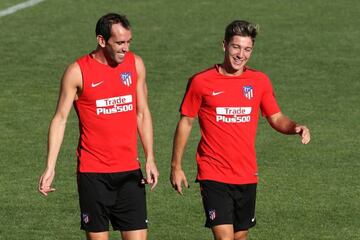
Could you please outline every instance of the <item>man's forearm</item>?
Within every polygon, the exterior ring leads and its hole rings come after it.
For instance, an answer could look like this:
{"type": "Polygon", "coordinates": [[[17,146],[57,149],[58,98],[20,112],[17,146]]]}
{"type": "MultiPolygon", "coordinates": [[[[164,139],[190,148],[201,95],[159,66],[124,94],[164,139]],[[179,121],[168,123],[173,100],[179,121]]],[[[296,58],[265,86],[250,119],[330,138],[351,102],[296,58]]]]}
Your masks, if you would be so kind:
{"type": "Polygon", "coordinates": [[[279,113],[269,117],[268,116],[268,121],[272,127],[273,128],[277,131],[284,134],[296,134],[296,130],[295,129],[297,125],[296,123],[285,115],[281,113],[279,113]]]}
{"type": "Polygon", "coordinates": [[[51,169],[55,169],[55,167],[57,159],[63,139],[66,126],[66,121],[61,119],[60,117],[55,116],[51,122],[49,129],[48,138],[48,145],[47,164],[47,168],[51,169]]]}
{"type": "Polygon", "coordinates": [[[150,110],[148,110],[143,113],[139,113],[137,117],[138,129],[140,138],[143,148],[146,160],[154,160],[153,143],[153,129],[151,115],[149,111],[150,110]]]}
{"type": "Polygon", "coordinates": [[[181,168],[181,164],[182,158],[186,145],[189,136],[192,128],[192,122],[186,121],[183,119],[181,119],[178,124],[175,134],[173,142],[173,149],[171,165],[172,169],[181,168]]]}

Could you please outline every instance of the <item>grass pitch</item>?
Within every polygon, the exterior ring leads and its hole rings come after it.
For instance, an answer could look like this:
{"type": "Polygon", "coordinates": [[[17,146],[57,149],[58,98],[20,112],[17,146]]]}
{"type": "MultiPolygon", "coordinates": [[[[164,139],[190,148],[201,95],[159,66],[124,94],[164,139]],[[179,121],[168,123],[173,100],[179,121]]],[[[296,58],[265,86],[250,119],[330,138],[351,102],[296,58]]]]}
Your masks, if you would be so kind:
{"type": "MultiPolygon", "coordinates": [[[[157,190],[148,193],[149,225],[149,240],[199,240],[212,239],[210,231],[203,227],[204,218],[197,184],[193,183],[182,198],[175,193],[168,182],[172,138],[179,115],[178,109],[188,78],[193,74],[223,60],[221,43],[225,26],[234,19],[245,19],[260,24],[260,31],[250,65],[268,74],[272,80],[282,111],[297,121],[308,125],[312,131],[312,143],[303,147],[297,137],[280,135],[272,130],[264,120],[260,120],[257,142],[260,181],[258,189],[257,208],[258,225],[251,231],[250,239],[282,239],[287,240],[318,239],[360,239],[359,163],[358,159],[359,133],[359,75],[360,33],[359,2],[354,0],[328,2],[319,0],[291,1],[272,0],[268,1],[230,1],[190,0],[176,1],[154,0],[122,1],[49,0],[0,19],[0,80],[1,84],[0,105],[1,112],[0,125],[0,170],[0,239],[84,239],[84,235],[79,229],[79,216],[75,172],[76,165],[75,152],[78,135],[77,116],[72,112],[67,125],[66,134],[58,161],[55,184],[57,191],[45,199],[37,193],[37,180],[43,170],[46,153],[46,139],[49,122],[55,109],[60,78],[66,66],[80,56],[95,48],[94,26],[98,18],[106,12],[126,13],[133,26],[132,50],[143,57],[147,70],[150,104],[155,126],[155,150],[161,176],[157,190]]],[[[195,152],[200,133],[196,125],[188,143],[183,165],[190,182],[196,175],[195,152]]],[[[22,1],[5,0],[0,2],[0,10],[22,1]]],[[[111,239],[119,239],[118,233],[111,233],[111,239]]]]}

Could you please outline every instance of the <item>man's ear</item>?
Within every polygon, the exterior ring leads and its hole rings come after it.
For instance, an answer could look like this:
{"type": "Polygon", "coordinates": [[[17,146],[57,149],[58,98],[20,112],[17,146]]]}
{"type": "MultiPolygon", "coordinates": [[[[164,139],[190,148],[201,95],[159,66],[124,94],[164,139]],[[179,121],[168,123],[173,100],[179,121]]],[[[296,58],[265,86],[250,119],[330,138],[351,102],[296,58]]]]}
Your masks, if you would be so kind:
{"type": "Polygon", "coordinates": [[[101,35],[97,35],[97,39],[98,45],[102,47],[103,49],[105,47],[106,43],[106,42],[103,36],[101,35]]]}
{"type": "Polygon", "coordinates": [[[226,41],[224,39],[222,42],[222,46],[224,53],[225,51],[226,41]]]}

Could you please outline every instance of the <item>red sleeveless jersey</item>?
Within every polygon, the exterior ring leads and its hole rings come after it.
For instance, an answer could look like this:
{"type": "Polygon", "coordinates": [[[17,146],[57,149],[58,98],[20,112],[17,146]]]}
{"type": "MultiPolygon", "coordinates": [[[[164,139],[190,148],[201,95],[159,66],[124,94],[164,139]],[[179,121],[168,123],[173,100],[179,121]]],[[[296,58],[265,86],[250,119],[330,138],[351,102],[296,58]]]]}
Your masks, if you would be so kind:
{"type": "Polygon", "coordinates": [[[106,173],[128,171],[138,169],[140,165],[137,158],[137,126],[136,103],[136,92],[137,74],[135,64],[135,58],[133,53],[128,52],[123,62],[115,67],[111,67],[107,65],[103,64],[92,58],[90,54],[82,57],[77,60],[81,70],[83,82],[83,87],[81,95],[74,103],[75,108],[79,119],[80,137],[77,153],[79,164],[77,169],[81,172],[91,172],[106,173]]]}
{"type": "Polygon", "coordinates": [[[234,184],[243,184],[256,183],[258,179],[255,149],[255,139],[260,109],[264,116],[270,116],[280,111],[274,95],[271,83],[268,77],[263,73],[253,69],[245,68],[244,72],[239,76],[226,76],[219,73],[217,64],[214,67],[197,74],[190,81],[180,109],[181,113],[186,116],[193,117],[198,116],[201,133],[201,139],[198,147],[196,156],[198,168],[197,180],[212,180],[225,183],[234,184]]]}

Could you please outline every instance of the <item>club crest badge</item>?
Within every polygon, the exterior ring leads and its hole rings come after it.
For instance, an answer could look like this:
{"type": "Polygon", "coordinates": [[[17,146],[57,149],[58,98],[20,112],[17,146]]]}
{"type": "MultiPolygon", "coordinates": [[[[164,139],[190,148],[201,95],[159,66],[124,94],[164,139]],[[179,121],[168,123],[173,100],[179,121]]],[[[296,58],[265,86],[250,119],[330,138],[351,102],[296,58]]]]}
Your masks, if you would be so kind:
{"type": "Polygon", "coordinates": [[[90,219],[89,218],[89,214],[85,213],[83,213],[82,216],[82,220],[85,224],[89,223],[90,219]]]}
{"type": "Polygon", "coordinates": [[[243,89],[243,93],[246,98],[250,100],[252,99],[254,95],[254,91],[252,86],[244,86],[243,89]]]}
{"type": "Polygon", "coordinates": [[[211,209],[213,210],[209,210],[208,215],[209,213],[209,217],[212,221],[213,220],[216,218],[216,213],[215,209],[211,209]]]}
{"type": "Polygon", "coordinates": [[[125,72],[120,74],[120,78],[123,84],[129,87],[130,85],[131,87],[132,82],[131,73],[129,72],[125,72]]]}

